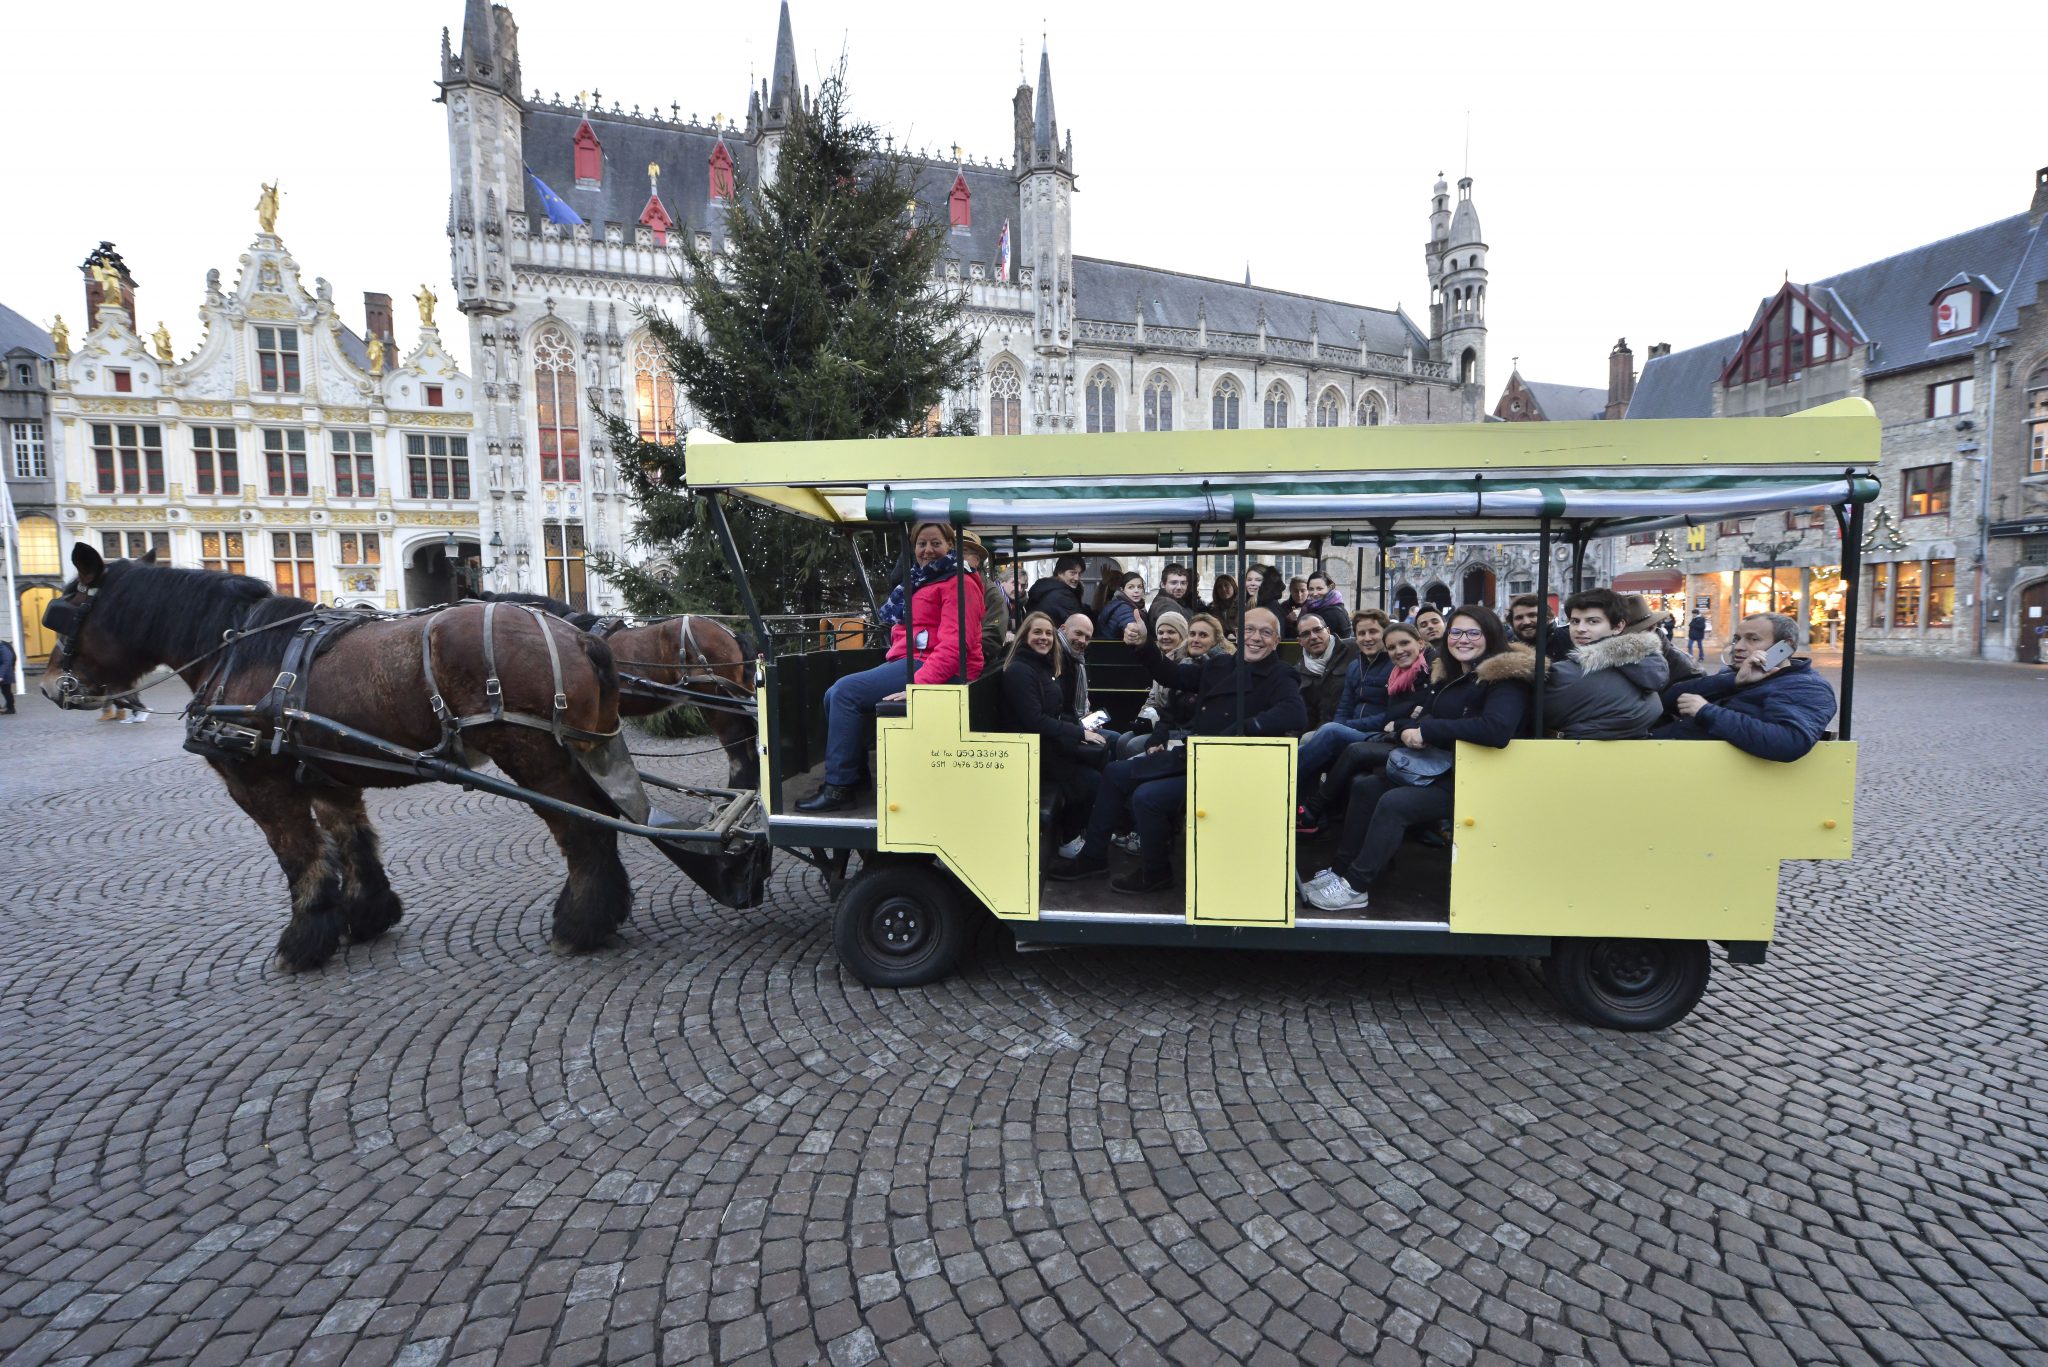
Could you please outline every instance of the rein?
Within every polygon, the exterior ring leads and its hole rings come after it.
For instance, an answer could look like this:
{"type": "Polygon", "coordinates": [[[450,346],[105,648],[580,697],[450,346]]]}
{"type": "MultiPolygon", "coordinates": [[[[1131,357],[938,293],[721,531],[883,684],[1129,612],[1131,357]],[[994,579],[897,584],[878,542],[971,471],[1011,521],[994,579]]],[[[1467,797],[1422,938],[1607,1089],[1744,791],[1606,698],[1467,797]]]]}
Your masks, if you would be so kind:
{"type": "MultiPolygon", "coordinates": [[[[88,695],[68,667],[75,656],[75,649],[65,649],[56,684],[59,694],[58,705],[67,710],[104,706],[113,698],[135,696],[166,683],[246,638],[302,621],[328,609],[316,609],[248,630],[230,628],[225,631],[221,642],[182,665],[170,667],[171,672],[163,678],[116,694],[105,691],[88,695]]],[[[207,689],[203,683],[193,690],[193,700],[187,705],[186,714],[207,689]]],[[[81,616],[77,628],[82,631],[85,619],[81,616]]]]}

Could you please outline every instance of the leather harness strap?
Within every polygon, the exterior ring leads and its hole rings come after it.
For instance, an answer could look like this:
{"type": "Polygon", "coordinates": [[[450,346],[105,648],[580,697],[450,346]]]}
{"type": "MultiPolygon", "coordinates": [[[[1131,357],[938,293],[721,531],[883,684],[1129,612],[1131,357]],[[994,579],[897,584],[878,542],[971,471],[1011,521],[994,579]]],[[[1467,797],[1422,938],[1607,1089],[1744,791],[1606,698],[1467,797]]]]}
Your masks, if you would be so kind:
{"type": "Polygon", "coordinates": [[[486,677],[484,683],[487,711],[454,716],[444,700],[433,671],[431,634],[434,618],[423,621],[421,636],[422,671],[430,693],[430,704],[443,729],[443,741],[432,753],[460,753],[461,732],[479,725],[502,723],[548,731],[560,744],[572,741],[603,741],[620,734],[619,726],[599,733],[570,725],[567,720],[569,708],[559,647],[547,615],[536,608],[518,604],[509,605],[527,614],[534,622],[548,653],[551,679],[551,716],[545,720],[529,714],[507,710],[496,658],[495,639],[495,611],[500,604],[494,601],[483,603],[482,651],[486,677]]]}

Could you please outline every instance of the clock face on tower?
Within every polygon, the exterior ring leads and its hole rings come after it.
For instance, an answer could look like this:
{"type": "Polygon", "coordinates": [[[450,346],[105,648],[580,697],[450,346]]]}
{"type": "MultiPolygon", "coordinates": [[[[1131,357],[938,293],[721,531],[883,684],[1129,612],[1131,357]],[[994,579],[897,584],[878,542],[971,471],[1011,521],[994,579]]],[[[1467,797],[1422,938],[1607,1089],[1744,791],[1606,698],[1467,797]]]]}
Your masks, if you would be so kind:
{"type": "Polygon", "coordinates": [[[1976,324],[1976,291],[1965,286],[1938,296],[1934,308],[1934,332],[1937,337],[1965,334],[1974,331],[1976,324]]]}

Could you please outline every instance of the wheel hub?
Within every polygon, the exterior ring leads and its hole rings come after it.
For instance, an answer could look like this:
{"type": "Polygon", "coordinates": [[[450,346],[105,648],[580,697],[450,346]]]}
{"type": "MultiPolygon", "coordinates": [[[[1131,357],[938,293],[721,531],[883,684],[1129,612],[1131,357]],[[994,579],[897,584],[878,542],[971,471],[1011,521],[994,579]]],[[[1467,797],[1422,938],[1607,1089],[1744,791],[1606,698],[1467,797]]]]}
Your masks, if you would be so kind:
{"type": "Polygon", "coordinates": [[[908,899],[892,898],[877,906],[870,919],[872,941],[881,952],[900,955],[915,952],[929,935],[931,927],[930,918],[921,907],[908,899]]]}
{"type": "Polygon", "coordinates": [[[1619,941],[1604,943],[1596,953],[1594,969],[1603,986],[1623,995],[1638,995],[1654,988],[1664,974],[1664,954],[1650,941],[1619,941]]]}

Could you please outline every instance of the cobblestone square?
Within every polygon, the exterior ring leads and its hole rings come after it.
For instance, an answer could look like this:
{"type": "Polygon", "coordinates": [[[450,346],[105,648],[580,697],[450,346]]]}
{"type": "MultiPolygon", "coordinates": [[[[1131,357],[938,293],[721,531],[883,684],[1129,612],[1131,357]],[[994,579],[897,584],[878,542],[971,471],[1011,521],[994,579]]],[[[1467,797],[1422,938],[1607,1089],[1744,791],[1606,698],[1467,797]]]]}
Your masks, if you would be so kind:
{"type": "Polygon", "coordinates": [[[618,947],[578,960],[549,954],[547,920],[560,863],[541,823],[506,801],[430,786],[370,798],[406,918],[391,935],[296,979],[270,966],[286,893],[269,851],[167,714],[133,727],[58,712],[32,693],[0,725],[0,907],[0,1367],[44,1363],[1047,1363],[2048,1363],[2048,671],[1872,658],[1859,667],[1860,798],[1854,861],[1787,865],[1770,963],[1717,971],[1696,1014],[1660,1036],[1606,1034],[1568,1020],[1522,961],[1070,949],[1022,955],[992,926],[959,974],[928,990],[868,991],[839,970],[817,875],[780,860],[767,907],[742,914],[715,907],[649,848],[627,847],[637,909],[618,947]]]}

